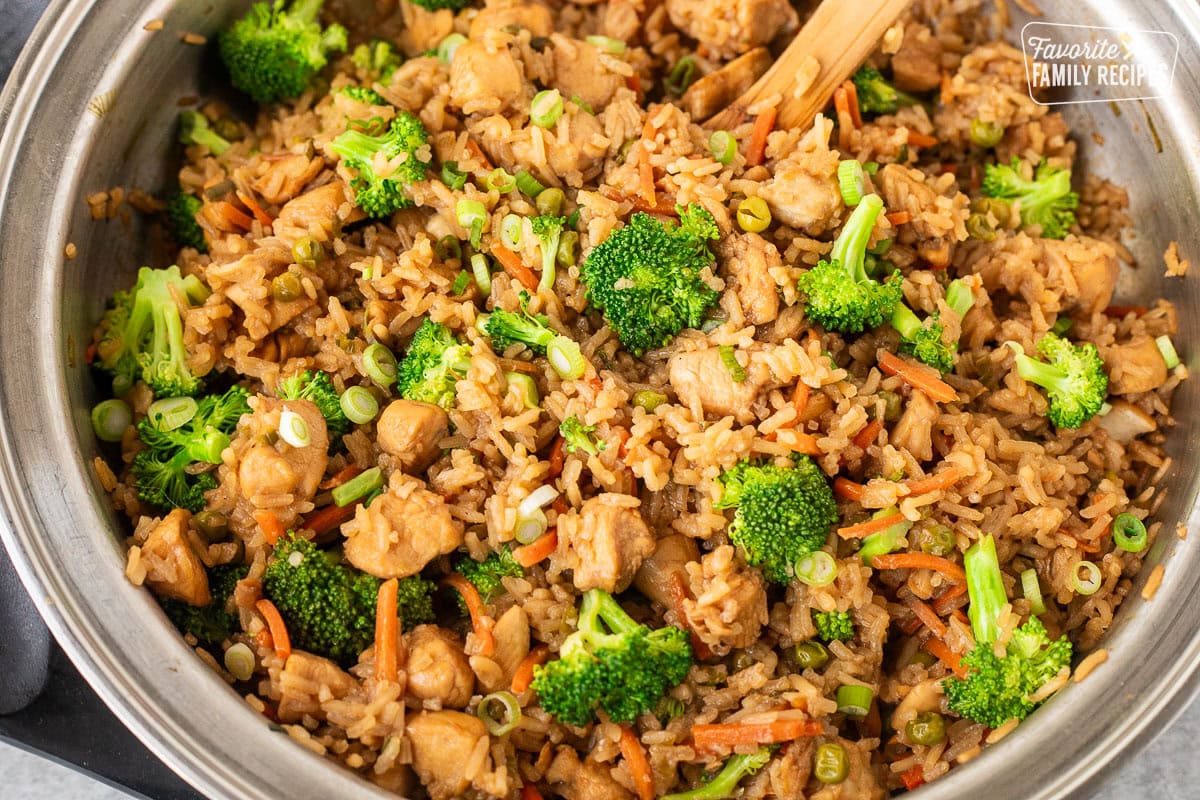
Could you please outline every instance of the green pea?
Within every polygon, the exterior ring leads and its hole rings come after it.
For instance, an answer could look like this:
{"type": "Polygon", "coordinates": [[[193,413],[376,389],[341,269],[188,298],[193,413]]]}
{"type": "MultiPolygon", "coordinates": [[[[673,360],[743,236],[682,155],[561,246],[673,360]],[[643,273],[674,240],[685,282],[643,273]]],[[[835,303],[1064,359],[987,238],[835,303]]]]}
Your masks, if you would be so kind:
{"type": "Polygon", "coordinates": [[[749,197],[739,202],[736,215],[739,226],[746,232],[760,233],[768,228],[772,220],[771,211],[766,201],[760,197],[749,197]]]}
{"type": "Polygon", "coordinates": [[[549,216],[559,216],[565,201],[565,195],[562,189],[551,187],[538,194],[535,203],[537,209],[540,215],[549,216]]]}
{"type": "Polygon", "coordinates": [[[900,396],[893,392],[884,389],[877,394],[885,400],[884,420],[888,422],[893,422],[897,420],[901,413],[902,405],[900,396]]]}
{"type": "Polygon", "coordinates": [[[1004,135],[1005,131],[1004,127],[993,121],[986,121],[977,117],[970,125],[970,138],[973,144],[979,147],[988,148],[995,147],[1000,141],[1004,135]]]}
{"type": "Polygon", "coordinates": [[[222,117],[215,122],[212,126],[214,130],[220,137],[230,141],[234,141],[242,138],[241,128],[235,120],[229,117],[222,117]]]}
{"type": "Polygon", "coordinates": [[[827,648],[821,643],[815,640],[811,640],[795,644],[794,657],[797,664],[801,669],[820,669],[830,660],[830,654],[827,648]]]}
{"type": "Polygon", "coordinates": [[[934,712],[920,712],[905,725],[905,734],[910,743],[928,746],[932,746],[944,741],[946,734],[944,717],[940,713],[934,712]]]}
{"type": "Polygon", "coordinates": [[[966,229],[971,239],[987,242],[995,241],[996,235],[994,226],[990,223],[985,215],[978,213],[973,213],[968,218],[966,222],[966,229]]]}
{"type": "Polygon", "coordinates": [[[849,770],[849,760],[844,747],[836,743],[826,743],[819,746],[814,757],[814,775],[821,782],[827,784],[840,784],[847,778],[849,770]]]}
{"type": "Polygon", "coordinates": [[[949,527],[942,525],[935,525],[922,529],[918,534],[918,543],[923,553],[944,557],[954,551],[956,545],[956,538],[954,533],[949,527]]]}
{"type": "Polygon", "coordinates": [[[576,264],[578,259],[579,243],[579,234],[574,231],[566,231],[561,234],[558,247],[556,254],[556,260],[559,265],[568,267],[576,264]]]}
{"type": "Polygon", "coordinates": [[[656,408],[669,400],[665,394],[651,390],[641,390],[636,392],[633,398],[634,403],[649,413],[653,413],[656,408]]]}
{"type": "Polygon", "coordinates": [[[324,255],[324,250],[321,243],[308,236],[299,239],[292,245],[292,253],[295,263],[306,267],[313,268],[320,262],[324,255]]]}
{"type": "Polygon", "coordinates": [[[193,517],[192,522],[198,533],[206,540],[211,543],[220,541],[228,535],[229,521],[225,514],[211,510],[203,510],[193,517]]]}
{"type": "Polygon", "coordinates": [[[739,672],[752,666],[755,662],[755,658],[746,650],[738,650],[733,653],[732,660],[732,672],[739,672]]]}
{"type": "Polygon", "coordinates": [[[276,276],[272,281],[272,294],[275,300],[281,302],[290,302],[301,298],[305,293],[299,276],[295,273],[289,271],[276,276]]]}

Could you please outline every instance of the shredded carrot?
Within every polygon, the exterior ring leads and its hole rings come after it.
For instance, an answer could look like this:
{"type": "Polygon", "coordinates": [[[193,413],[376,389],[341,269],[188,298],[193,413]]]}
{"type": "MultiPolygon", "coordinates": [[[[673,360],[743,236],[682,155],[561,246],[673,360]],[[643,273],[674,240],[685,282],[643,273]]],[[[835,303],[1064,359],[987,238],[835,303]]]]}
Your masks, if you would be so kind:
{"type": "Polygon", "coordinates": [[[619,440],[618,454],[622,459],[627,455],[627,451],[626,447],[631,437],[631,433],[629,429],[621,427],[616,429],[616,434],[619,440]]]}
{"type": "Polygon", "coordinates": [[[643,203],[651,209],[657,209],[657,199],[653,167],[650,161],[651,150],[646,141],[637,143],[638,153],[637,163],[639,180],[638,187],[638,194],[643,203]]]}
{"type": "Polygon", "coordinates": [[[558,537],[556,529],[552,528],[534,541],[529,544],[518,547],[512,550],[513,558],[523,567],[528,568],[540,562],[554,553],[558,545],[558,537]]]}
{"type": "Polygon", "coordinates": [[[768,137],[774,127],[778,109],[771,107],[760,113],[755,119],[750,141],[747,151],[746,162],[747,166],[757,166],[761,164],[764,158],[768,137]]]}
{"type": "Polygon", "coordinates": [[[864,450],[874,442],[883,427],[883,422],[879,419],[875,419],[866,425],[852,440],[854,445],[864,450]]]}
{"type": "Polygon", "coordinates": [[[442,585],[448,586],[459,592],[465,602],[472,624],[473,630],[479,646],[479,655],[489,656],[494,652],[495,644],[491,621],[487,616],[484,602],[475,586],[463,576],[457,573],[451,573],[441,580],[442,585]]]}
{"type": "Polygon", "coordinates": [[[779,443],[793,451],[807,455],[820,455],[821,451],[818,445],[816,436],[790,427],[784,427],[777,431],[773,431],[764,437],[768,441],[779,443]],[[781,439],[779,434],[784,434],[785,438],[781,439]]]}
{"type": "Polygon", "coordinates": [[[97,345],[94,341],[86,348],[84,357],[85,363],[90,364],[94,363],[97,353],[97,345]]]}
{"type": "Polygon", "coordinates": [[[912,495],[917,495],[948,488],[957,482],[962,476],[961,470],[957,467],[951,467],[934,475],[919,479],[907,480],[906,485],[912,495]]]}
{"type": "Polygon", "coordinates": [[[853,124],[856,129],[862,128],[863,124],[858,96],[856,87],[852,80],[846,80],[843,85],[846,91],[849,110],[853,124]]]}
{"type": "Polygon", "coordinates": [[[900,376],[906,383],[925,394],[936,402],[955,402],[958,398],[957,392],[948,384],[941,380],[933,370],[897,356],[889,351],[882,351],[878,361],[879,367],[887,374],[900,376]]]}
{"type": "Polygon", "coordinates": [[[521,790],[520,796],[520,800],[545,800],[534,784],[528,783],[524,783],[521,790]]]}
{"type": "Polygon", "coordinates": [[[253,219],[231,203],[226,201],[218,201],[211,204],[218,215],[227,222],[237,228],[249,231],[253,224],[253,219]]]}
{"type": "Polygon", "coordinates": [[[954,651],[940,639],[930,638],[922,646],[924,650],[937,658],[960,678],[965,679],[967,675],[967,669],[962,663],[962,656],[954,651]]]}
{"type": "Polygon", "coordinates": [[[798,422],[803,415],[808,404],[812,388],[802,381],[798,381],[793,394],[792,403],[796,413],[798,422]]]}
{"type": "Polygon", "coordinates": [[[566,514],[570,507],[565,498],[561,494],[552,502],[551,507],[559,514],[566,514]]]}
{"type": "Polygon", "coordinates": [[[901,779],[907,790],[911,791],[919,787],[925,783],[924,772],[924,765],[919,763],[901,774],[901,779]]]}
{"type": "Polygon", "coordinates": [[[1097,543],[1084,540],[1068,532],[1066,533],[1073,540],[1083,552],[1091,554],[1100,552],[1100,547],[1097,543]]]}
{"type": "Polygon", "coordinates": [[[758,745],[784,742],[810,736],[818,736],[824,733],[824,725],[820,722],[795,719],[788,719],[767,723],[731,723],[694,725],[692,729],[694,746],[699,750],[726,750],[745,745],[758,745]]]}
{"type": "Polygon", "coordinates": [[[538,278],[522,261],[519,255],[501,244],[493,242],[491,249],[492,255],[499,261],[504,270],[530,292],[536,293],[538,288],[538,278]]]}
{"type": "Polygon", "coordinates": [[[939,167],[939,174],[957,174],[961,165],[951,162],[944,162],[939,167]]]}
{"type": "Polygon", "coordinates": [[[696,657],[702,661],[711,658],[713,654],[708,645],[701,640],[696,632],[690,625],[685,610],[684,601],[690,599],[690,595],[685,585],[683,575],[680,570],[675,570],[670,575],[668,584],[675,612],[681,626],[688,630],[692,647],[696,657]]]}
{"type": "Polygon", "coordinates": [[[235,194],[238,199],[249,209],[254,216],[264,227],[268,227],[272,225],[275,220],[264,210],[263,210],[256,200],[250,193],[237,190],[235,194]]]}
{"type": "Polygon", "coordinates": [[[279,520],[273,512],[263,510],[254,513],[254,518],[262,531],[268,544],[274,545],[279,538],[283,536],[285,532],[283,527],[279,520]]]}
{"type": "Polygon", "coordinates": [[[880,518],[873,518],[857,524],[839,528],[837,532],[839,537],[847,539],[854,538],[862,538],[870,534],[884,530],[904,520],[903,514],[896,512],[880,518]]]}
{"type": "Polygon", "coordinates": [[[898,212],[895,212],[885,215],[886,219],[894,226],[899,226],[910,222],[912,218],[911,213],[907,211],[902,211],[898,212]]]}
{"type": "Polygon", "coordinates": [[[641,94],[640,74],[635,72],[635,73],[627,77],[625,82],[627,88],[634,92],[640,100],[641,94]]]}
{"type": "Polygon", "coordinates": [[[844,499],[855,501],[861,501],[864,494],[865,489],[864,485],[840,476],[833,481],[833,490],[835,494],[844,499]]]}
{"type": "Polygon", "coordinates": [[[276,654],[281,659],[286,661],[292,652],[289,635],[281,615],[275,605],[268,599],[263,598],[257,601],[255,607],[264,618],[268,627],[276,654]]]}
{"type": "Polygon", "coordinates": [[[493,165],[477,143],[469,137],[466,142],[465,147],[474,159],[481,162],[483,169],[488,170],[492,169],[493,165]]]}
{"type": "Polygon", "coordinates": [[[964,611],[960,608],[956,608],[951,613],[951,617],[957,620],[965,626],[969,626],[970,624],[969,619],[964,611]]]}
{"type": "Polygon", "coordinates": [[[964,582],[952,584],[949,589],[933,601],[932,606],[934,610],[938,615],[943,616],[952,611],[957,600],[967,593],[967,584],[964,582]]]}
{"type": "Polygon", "coordinates": [[[939,639],[943,639],[948,631],[946,626],[930,606],[916,597],[907,598],[904,602],[913,612],[918,619],[939,639]]]}
{"type": "Polygon", "coordinates": [[[876,556],[872,559],[872,566],[877,569],[889,570],[894,569],[928,569],[938,572],[956,582],[965,582],[965,572],[960,565],[943,557],[925,553],[895,553],[876,556]]]}
{"type": "Polygon", "coordinates": [[[653,775],[645,752],[637,736],[629,725],[621,725],[620,751],[629,768],[639,800],[652,800],[656,797],[653,775]]]}
{"type": "Polygon", "coordinates": [[[953,82],[949,72],[943,72],[941,78],[939,89],[939,102],[943,105],[950,105],[953,95],[953,82]]]}
{"type": "Polygon", "coordinates": [[[269,631],[264,628],[258,632],[255,638],[256,643],[259,647],[266,648],[273,648],[273,639],[269,631]]]}
{"type": "Polygon", "coordinates": [[[302,527],[312,531],[317,538],[330,533],[354,517],[358,503],[339,507],[335,504],[328,505],[310,514],[304,521],[302,527]]]}
{"type": "Polygon", "coordinates": [[[534,676],[534,668],[548,660],[550,653],[549,647],[544,644],[537,644],[520,663],[514,673],[510,687],[513,693],[519,695],[527,690],[531,684],[534,676]]]}
{"type": "Polygon", "coordinates": [[[549,465],[550,463],[549,477],[552,479],[559,477],[563,471],[565,459],[565,439],[560,435],[556,437],[549,455],[549,465]]]}
{"type": "Polygon", "coordinates": [[[912,146],[919,147],[932,147],[938,145],[938,140],[934,137],[917,132],[909,129],[907,136],[907,143],[912,146]]]}
{"type": "Polygon", "coordinates": [[[334,488],[344,483],[357,476],[363,470],[356,464],[350,464],[324,482],[320,484],[319,488],[326,490],[334,488]]]}
{"type": "Polygon", "coordinates": [[[397,652],[398,618],[398,579],[392,578],[383,582],[379,589],[377,597],[377,609],[375,627],[375,677],[377,681],[392,683],[398,682],[398,656],[397,652]]]}

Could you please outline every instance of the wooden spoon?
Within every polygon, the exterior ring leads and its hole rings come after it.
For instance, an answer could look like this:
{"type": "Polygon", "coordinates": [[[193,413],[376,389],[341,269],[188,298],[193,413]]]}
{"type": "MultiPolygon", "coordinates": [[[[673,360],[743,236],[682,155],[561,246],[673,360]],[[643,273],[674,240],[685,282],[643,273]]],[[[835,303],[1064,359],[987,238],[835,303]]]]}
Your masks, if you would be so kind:
{"type": "Polygon", "coordinates": [[[817,9],[794,40],[774,63],[750,88],[728,107],[708,120],[704,125],[711,129],[732,129],[746,119],[746,109],[764,98],[778,94],[783,96],[777,108],[776,128],[808,127],[816,114],[826,106],[835,89],[848,78],[876,47],[886,30],[894,24],[911,0],[826,0],[817,9]],[[796,76],[809,57],[816,58],[820,72],[800,96],[796,95],[796,76]]]}

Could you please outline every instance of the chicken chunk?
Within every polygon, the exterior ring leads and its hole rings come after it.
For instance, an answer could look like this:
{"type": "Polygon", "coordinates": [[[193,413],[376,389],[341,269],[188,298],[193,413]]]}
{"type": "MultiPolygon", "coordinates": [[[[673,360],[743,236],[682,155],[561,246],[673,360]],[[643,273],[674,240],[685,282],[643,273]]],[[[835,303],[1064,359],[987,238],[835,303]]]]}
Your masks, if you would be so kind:
{"type": "Polygon", "coordinates": [[[269,203],[274,204],[284,203],[296,196],[300,190],[317,176],[325,166],[322,159],[301,154],[288,153],[267,162],[265,168],[253,184],[253,188],[269,203]]]}
{"type": "Polygon", "coordinates": [[[673,534],[659,539],[653,553],[644,560],[634,578],[634,587],[650,600],[666,608],[673,607],[674,597],[670,590],[674,574],[678,574],[686,581],[686,564],[700,560],[699,551],[694,539],[683,534],[673,534]]]}
{"type": "Polygon", "coordinates": [[[889,164],[879,171],[876,181],[889,210],[908,211],[913,220],[901,230],[900,240],[913,239],[919,256],[937,268],[949,265],[952,245],[966,238],[965,219],[967,215],[966,198],[957,192],[953,198],[943,196],[927,183],[925,173],[897,164],[889,164]],[[927,213],[932,208],[945,213],[935,214],[927,213]]]}
{"type": "Polygon", "coordinates": [[[759,196],[768,203],[774,218],[787,225],[813,235],[821,234],[834,223],[835,215],[843,206],[836,175],[838,158],[826,148],[813,148],[811,138],[809,152],[798,152],[777,163],[771,177],[757,188],[759,196]]]}
{"type": "Polygon", "coordinates": [[[906,29],[900,48],[893,57],[892,64],[894,82],[899,89],[911,92],[926,92],[939,88],[941,81],[941,62],[942,48],[940,42],[926,26],[911,23],[906,29]]]}
{"type": "Polygon", "coordinates": [[[1167,367],[1154,339],[1148,336],[1141,336],[1126,344],[1109,346],[1103,349],[1102,354],[1109,377],[1109,393],[1117,395],[1135,394],[1155,390],[1166,382],[1168,375],[1167,367]]]}
{"type": "Polygon", "coordinates": [[[575,748],[561,746],[546,772],[546,780],[551,783],[557,795],[566,800],[632,800],[633,795],[614,779],[608,767],[590,759],[580,762],[575,748]]]}
{"type": "Polygon", "coordinates": [[[782,258],[775,246],[755,233],[725,236],[717,246],[718,255],[747,321],[755,326],[772,322],[778,317],[780,302],[778,287],[769,270],[782,265],[782,258]]]}
{"type": "Polygon", "coordinates": [[[897,731],[903,731],[906,725],[920,713],[940,711],[943,694],[941,685],[942,679],[932,678],[921,682],[910,689],[893,712],[890,721],[892,728],[897,731]]]}
{"type": "Polygon", "coordinates": [[[298,239],[309,236],[321,242],[328,241],[341,226],[364,218],[364,213],[353,204],[353,196],[343,182],[335,180],[296,197],[285,204],[274,224],[273,230],[277,237],[290,247],[298,239]]]}
{"type": "Polygon", "coordinates": [[[390,403],[380,416],[377,423],[377,442],[383,451],[399,459],[405,471],[411,474],[421,473],[436,460],[440,452],[438,444],[449,432],[449,419],[445,411],[435,404],[399,399],[390,403]]]}
{"type": "Polygon", "coordinates": [[[194,606],[206,606],[212,601],[206,570],[203,564],[189,542],[187,534],[191,515],[186,509],[174,509],[155,526],[141,547],[141,557],[147,569],[145,582],[161,597],[176,599],[194,606]]]}
{"type": "Polygon", "coordinates": [[[405,731],[411,744],[413,761],[412,765],[433,800],[446,800],[461,797],[472,783],[465,770],[477,749],[486,746],[488,735],[483,722],[476,716],[453,710],[424,711],[409,717],[406,722],[405,731]]]}
{"type": "Polygon", "coordinates": [[[772,380],[768,365],[751,358],[747,366],[745,353],[740,355],[739,360],[748,375],[744,381],[736,382],[722,359],[718,348],[708,348],[677,353],[669,361],[669,379],[682,404],[699,409],[702,413],[723,416],[734,415],[743,425],[755,419],[752,406],[759,394],[772,380]]]}
{"type": "Polygon", "coordinates": [[[1073,291],[1064,292],[1064,301],[1071,302],[1068,298],[1072,298],[1075,307],[1089,315],[1107,307],[1111,301],[1119,273],[1119,265],[1115,251],[1110,244],[1084,237],[1072,237],[1071,241],[1042,239],[1045,261],[1049,262],[1045,268],[1048,275],[1069,273],[1074,284],[1073,291]]]}
{"type": "Polygon", "coordinates": [[[484,113],[494,114],[517,108],[527,93],[523,78],[523,72],[516,58],[506,46],[500,46],[493,52],[484,42],[472,40],[464,43],[457,49],[450,68],[450,101],[465,114],[484,113]]]}
{"type": "Polygon", "coordinates": [[[394,38],[402,51],[411,59],[435,49],[444,38],[454,31],[455,12],[450,8],[438,8],[428,9],[411,2],[403,2],[398,4],[403,26],[394,38]]]}
{"type": "Polygon", "coordinates": [[[577,98],[598,114],[610,102],[618,89],[625,85],[625,78],[608,67],[602,57],[602,51],[596,46],[587,42],[556,34],[550,39],[553,50],[554,78],[551,84],[566,98],[577,98]]]}
{"type": "Polygon", "coordinates": [[[758,47],[733,60],[695,81],[686,91],[681,100],[682,107],[696,120],[707,119],[730,104],[743,93],[768,69],[772,62],[770,52],[764,47],[758,47]]]}
{"type": "Polygon", "coordinates": [[[605,136],[603,127],[597,117],[584,111],[575,104],[567,102],[562,119],[566,121],[565,132],[562,123],[546,130],[533,126],[514,131],[511,140],[507,145],[512,159],[504,158],[502,153],[491,153],[499,161],[526,164],[534,176],[547,185],[566,185],[578,187],[598,174],[608,151],[609,139],[605,136]]]}
{"type": "Polygon", "coordinates": [[[345,557],[357,568],[381,578],[401,578],[416,574],[435,558],[451,552],[462,544],[464,536],[463,524],[452,517],[449,509],[442,497],[425,489],[420,482],[394,473],[391,488],[368,505],[359,505],[354,519],[342,528],[347,537],[344,548],[345,557]]]}
{"type": "Polygon", "coordinates": [[[907,450],[920,461],[929,461],[933,458],[932,441],[932,428],[938,414],[938,409],[935,403],[922,392],[913,391],[907,400],[904,411],[892,430],[890,437],[891,444],[907,450]]]}
{"type": "Polygon", "coordinates": [[[259,395],[251,400],[254,411],[240,422],[234,448],[239,457],[236,474],[239,493],[245,503],[255,509],[270,509],[285,527],[290,527],[298,517],[297,504],[311,501],[324,475],[328,460],[328,437],[325,420],[314,403],[306,400],[283,400],[259,395]],[[303,447],[293,447],[277,434],[284,409],[297,414],[308,428],[310,443],[303,447]]]}
{"type": "Polygon", "coordinates": [[[566,537],[570,547],[574,584],[581,591],[596,588],[609,592],[620,592],[628,587],[641,564],[655,550],[655,538],[643,520],[637,508],[639,501],[631,496],[608,492],[586,501],[577,517],[559,525],[559,535],[566,537]]]}
{"type": "Polygon", "coordinates": [[[790,3],[785,0],[666,0],[666,7],[672,23],[689,36],[697,40],[717,57],[732,57],[769,43],[778,36],[783,36],[793,31],[798,25],[798,16],[790,3]]]}
{"type": "Polygon", "coordinates": [[[691,594],[695,599],[684,599],[683,606],[691,630],[717,654],[723,655],[735,648],[747,647],[756,641],[762,626],[768,622],[767,600],[763,580],[760,574],[740,563],[732,546],[722,545],[704,556],[700,562],[687,564],[688,581],[691,594]]]}
{"type": "Polygon", "coordinates": [[[306,715],[318,719],[325,719],[321,703],[321,696],[327,690],[333,699],[342,699],[358,687],[358,682],[331,660],[302,651],[293,651],[278,678],[280,697],[277,712],[281,722],[298,722],[306,715]]]}
{"type": "Polygon", "coordinates": [[[456,635],[435,625],[419,625],[405,636],[408,653],[406,669],[407,675],[407,695],[425,703],[432,701],[435,707],[454,708],[464,708],[469,701],[474,691],[474,676],[465,654],[463,644],[456,635]]]}
{"type": "Polygon", "coordinates": [[[1098,424],[1100,428],[1107,432],[1110,437],[1116,441],[1127,444],[1138,436],[1152,432],[1157,429],[1157,421],[1143,410],[1124,400],[1114,400],[1108,413],[1098,418],[1098,424]]]}
{"type": "Polygon", "coordinates": [[[498,30],[512,27],[523,28],[530,32],[531,37],[547,37],[554,31],[553,16],[549,8],[541,3],[522,0],[490,0],[472,19],[469,32],[469,39],[480,39],[488,30],[498,30]]]}

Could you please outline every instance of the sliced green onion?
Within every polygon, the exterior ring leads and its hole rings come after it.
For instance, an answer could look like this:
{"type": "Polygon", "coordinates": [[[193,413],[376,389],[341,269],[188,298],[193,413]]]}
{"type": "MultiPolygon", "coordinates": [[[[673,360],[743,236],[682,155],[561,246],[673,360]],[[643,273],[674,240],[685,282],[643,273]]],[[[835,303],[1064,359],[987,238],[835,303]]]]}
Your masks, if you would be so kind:
{"type": "Polygon", "coordinates": [[[487,189],[497,191],[503,194],[512,191],[516,186],[516,179],[502,168],[498,167],[489,173],[485,180],[485,185],[487,189]]]}
{"type": "Polygon", "coordinates": [[[120,373],[113,377],[111,385],[112,392],[114,396],[119,397],[125,394],[133,388],[134,381],[131,375],[120,373]]]}
{"type": "Polygon", "coordinates": [[[1092,562],[1081,559],[1071,571],[1071,586],[1080,595],[1091,595],[1098,591],[1102,583],[1102,575],[1098,566],[1092,562]]]}
{"type": "Polygon", "coordinates": [[[527,516],[553,502],[560,494],[556,488],[549,484],[544,484],[533,491],[524,498],[518,506],[518,516],[527,516]]]}
{"type": "Polygon", "coordinates": [[[634,404],[642,408],[649,413],[653,413],[657,407],[667,402],[668,398],[664,393],[651,390],[639,390],[633,397],[634,404]]]}
{"type": "Polygon", "coordinates": [[[863,167],[866,172],[871,175],[875,175],[878,171],[880,165],[874,161],[864,163],[863,167]]]}
{"type": "Polygon", "coordinates": [[[435,253],[439,259],[443,261],[454,260],[461,260],[462,254],[461,242],[455,237],[449,234],[442,237],[435,246],[435,253]]]}
{"type": "Polygon", "coordinates": [[[477,716],[483,721],[488,732],[494,736],[502,736],[514,730],[521,720],[522,713],[518,699],[510,691],[497,691],[482,698],[477,708],[477,716]]]}
{"type": "Polygon", "coordinates": [[[477,286],[484,297],[490,296],[492,286],[490,265],[486,256],[481,253],[476,253],[472,255],[470,262],[473,276],[477,286]]]}
{"type": "Polygon", "coordinates": [[[487,326],[490,318],[490,315],[486,313],[482,313],[477,316],[473,327],[481,334],[485,336],[488,336],[487,326]]]}
{"type": "Polygon", "coordinates": [[[249,681],[253,676],[256,662],[254,654],[246,644],[238,642],[225,651],[223,659],[226,669],[239,681],[249,681]]]}
{"type": "Polygon", "coordinates": [[[303,448],[311,444],[311,436],[307,422],[297,413],[286,408],[281,412],[279,427],[279,436],[288,444],[296,448],[303,448]]]}
{"type": "Polygon", "coordinates": [[[671,94],[682,95],[690,86],[696,77],[697,65],[694,57],[689,55],[682,58],[676,63],[664,81],[664,86],[671,94]]]}
{"type": "Polygon", "coordinates": [[[585,39],[588,43],[600,48],[611,54],[620,55],[626,53],[626,43],[622,40],[611,37],[599,35],[589,35],[585,39]]]}
{"type": "Polygon", "coordinates": [[[961,318],[974,306],[974,295],[969,286],[960,279],[954,279],[946,288],[946,302],[961,318]]]}
{"type": "Polygon", "coordinates": [[[132,423],[132,412],[129,405],[125,401],[115,398],[98,403],[91,411],[91,421],[95,434],[101,441],[110,442],[117,442],[121,440],[125,431],[132,423]]]}
{"type": "Polygon", "coordinates": [[[536,508],[528,515],[518,515],[516,526],[514,532],[514,537],[520,544],[529,544],[538,539],[546,532],[548,525],[545,513],[540,508],[536,508]]]}
{"type": "Polygon", "coordinates": [[[197,400],[190,397],[176,397],[154,401],[148,408],[147,415],[152,425],[159,430],[166,431],[175,430],[188,422],[196,415],[198,408],[197,400]]]}
{"type": "Polygon", "coordinates": [[[382,387],[390,387],[397,379],[397,363],[394,355],[388,348],[377,342],[367,346],[362,355],[363,365],[366,375],[382,387]]]}
{"type": "Polygon", "coordinates": [[[862,717],[868,715],[874,697],[873,692],[869,687],[852,684],[844,684],[838,688],[836,693],[837,711],[852,716],[862,717]]]}
{"type": "Polygon", "coordinates": [[[466,184],[468,177],[468,173],[459,169],[456,161],[447,161],[443,163],[441,170],[441,179],[446,186],[455,191],[461,190],[466,184]]]}
{"type": "Polygon", "coordinates": [[[837,174],[842,199],[847,207],[856,206],[862,200],[865,188],[864,171],[859,161],[852,159],[847,159],[840,162],[838,167],[837,174]]]}
{"type": "Polygon", "coordinates": [[[557,89],[539,91],[532,100],[530,112],[532,122],[539,127],[548,128],[556,124],[562,115],[564,108],[563,98],[557,89]]]}
{"type": "Polygon", "coordinates": [[[366,424],[373,420],[379,412],[379,403],[372,393],[363,386],[351,386],[344,391],[340,398],[340,406],[346,417],[356,424],[366,424]]]}
{"type": "MultiPolygon", "coordinates": [[[[1051,332],[1059,336],[1065,336],[1071,328],[1073,324],[1073,320],[1068,317],[1059,317],[1051,328],[1051,332]]],[[[949,302],[949,292],[947,292],[947,302],[949,302]]]]}
{"type": "Polygon", "coordinates": [[[466,290],[472,279],[472,273],[463,269],[456,277],[454,282],[451,287],[451,296],[461,296],[466,290]]]}
{"type": "Polygon", "coordinates": [[[591,105],[585,102],[578,94],[571,96],[570,101],[587,113],[594,116],[595,112],[591,105]]]}
{"type": "MultiPolygon", "coordinates": [[[[867,566],[871,566],[873,558],[880,555],[885,555],[907,545],[907,536],[914,523],[902,517],[898,522],[883,530],[870,534],[863,539],[859,552],[862,563],[867,566]]],[[[891,506],[875,513],[872,519],[878,519],[897,514],[898,510],[896,506],[891,506]]]]}
{"type": "Polygon", "coordinates": [[[384,480],[380,467],[373,467],[364,471],[342,484],[334,488],[331,493],[335,506],[342,507],[368,495],[383,486],[384,480]]]}
{"type": "Polygon", "coordinates": [[[506,215],[502,218],[501,225],[501,240],[503,245],[510,250],[517,252],[520,250],[523,237],[523,232],[524,226],[522,217],[516,214],[511,213],[506,215]]]}
{"type": "Polygon", "coordinates": [[[836,578],[838,574],[838,567],[832,555],[824,551],[816,551],[807,555],[795,564],[795,572],[796,578],[807,585],[815,587],[822,587],[831,584],[836,578]]]}
{"type": "Polygon", "coordinates": [[[1023,594],[1030,606],[1031,612],[1035,615],[1041,615],[1046,609],[1036,570],[1031,567],[1022,572],[1020,576],[1023,594]]]}
{"type": "Polygon", "coordinates": [[[486,208],[481,201],[463,198],[456,203],[456,220],[461,226],[469,231],[471,245],[478,250],[484,225],[488,216],[486,208]]]}
{"type": "Polygon", "coordinates": [[[536,382],[532,376],[522,373],[509,371],[504,373],[510,389],[515,390],[521,399],[525,409],[535,409],[540,408],[540,397],[536,382]]]}
{"type": "Polygon", "coordinates": [[[1141,552],[1146,547],[1148,539],[1147,530],[1143,522],[1131,514],[1127,513],[1121,513],[1113,520],[1112,533],[1114,542],[1120,549],[1133,553],[1141,552]]]}
{"type": "Polygon", "coordinates": [[[735,348],[730,345],[723,345],[719,347],[719,355],[722,363],[735,383],[741,383],[747,380],[748,375],[744,367],[737,361],[735,348]]]}
{"type": "Polygon", "coordinates": [[[1165,335],[1161,335],[1154,340],[1165,362],[1168,369],[1173,369],[1180,364],[1180,360],[1176,350],[1169,336],[1165,335]]]}
{"type": "Polygon", "coordinates": [[[528,170],[521,170],[515,175],[516,185],[518,190],[530,197],[535,199],[545,188],[528,170]]]}
{"type": "Polygon", "coordinates": [[[709,139],[709,147],[715,160],[724,165],[732,164],[737,152],[737,142],[735,138],[729,131],[723,130],[713,131],[709,139]]]}
{"type": "Polygon", "coordinates": [[[447,64],[451,63],[458,48],[463,44],[467,42],[467,37],[462,34],[456,32],[448,35],[440,42],[436,50],[436,56],[440,63],[447,64]]]}
{"type": "Polygon", "coordinates": [[[546,353],[548,359],[551,366],[560,377],[565,380],[576,380],[583,375],[587,363],[577,342],[563,335],[557,335],[548,343],[546,353]]]}

